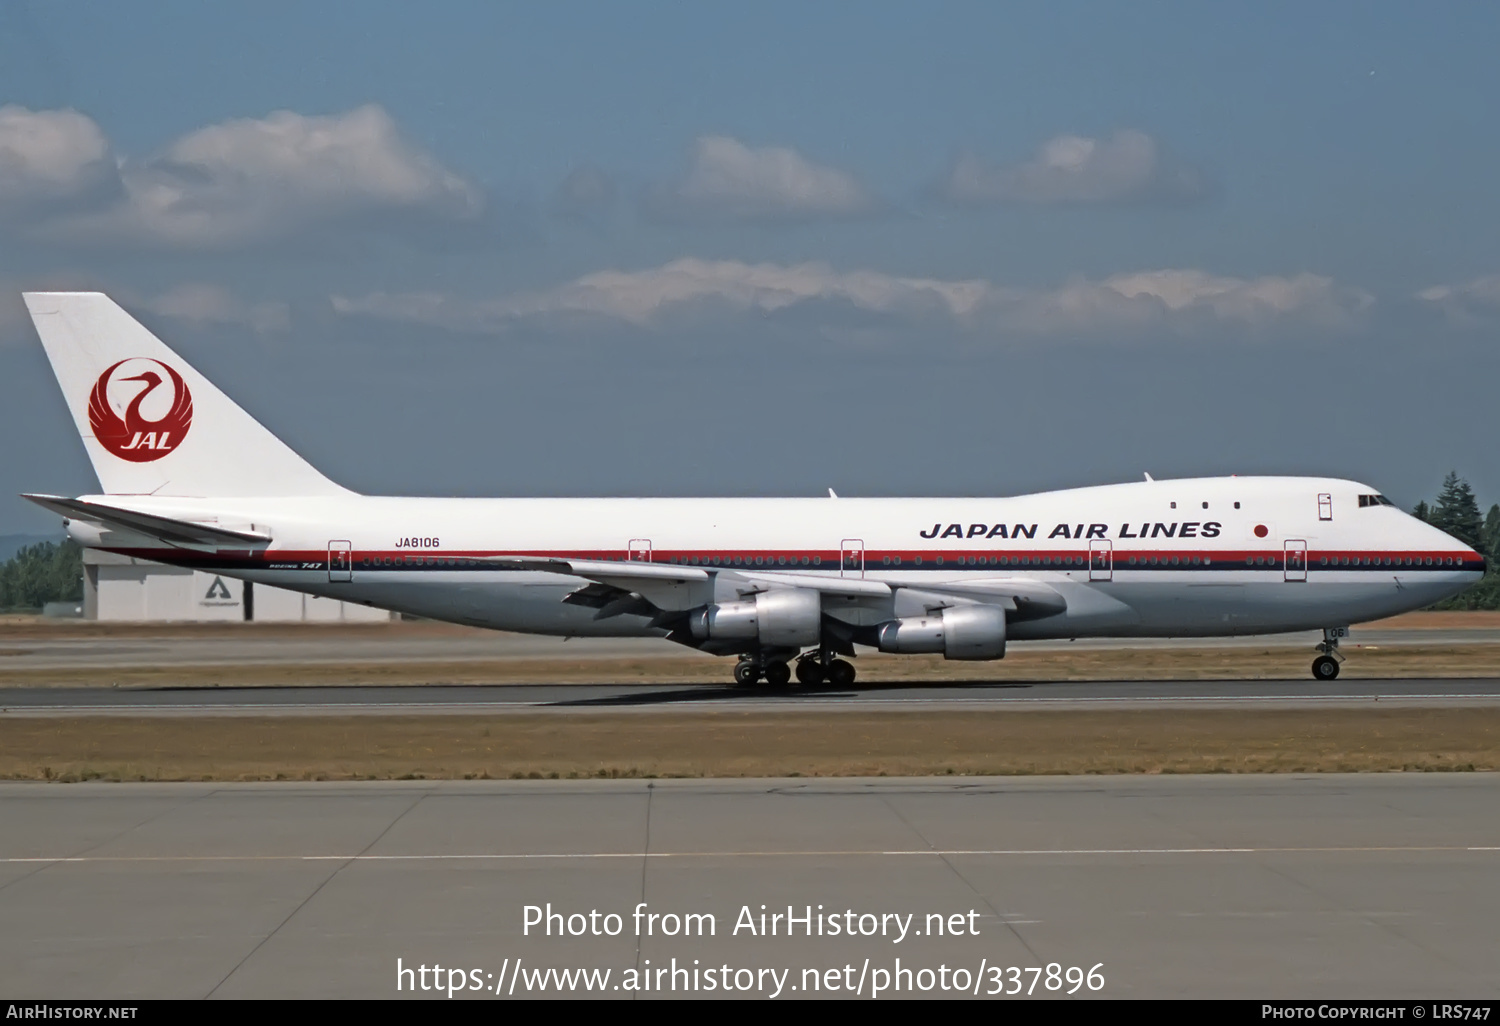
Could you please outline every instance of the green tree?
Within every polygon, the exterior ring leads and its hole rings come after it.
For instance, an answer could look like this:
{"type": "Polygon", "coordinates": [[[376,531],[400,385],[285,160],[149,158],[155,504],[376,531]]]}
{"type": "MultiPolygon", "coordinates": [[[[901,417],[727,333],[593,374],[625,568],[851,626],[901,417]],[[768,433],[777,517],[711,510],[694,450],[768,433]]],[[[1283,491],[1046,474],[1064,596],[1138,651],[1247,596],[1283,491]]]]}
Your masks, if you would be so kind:
{"type": "Polygon", "coordinates": [[[1500,609],[1500,504],[1493,505],[1487,516],[1481,517],[1477,501],[1467,481],[1450,472],[1445,479],[1442,491],[1435,503],[1419,502],[1412,515],[1440,529],[1484,554],[1488,562],[1487,572],[1484,578],[1460,594],[1445,600],[1432,608],[1454,610],[1500,609]]]}
{"type": "Polygon", "coordinates": [[[1493,563],[1500,560],[1500,503],[1492,505],[1485,519],[1482,537],[1485,552],[1489,560],[1493,563]]]}
{"type": "Polygon", "coordinates": [[[80,547],[69,539],[60,545],[48,542],[23,548],[12,558],[0,567],[0,608],[37,609],[52,601],[77,601],[82,598],[82,564],[80,547]]]}
{"type": "Polygon", "coordinates": [[[1484,522],[1472,489],[1467,481],[1458,477],[1453,470],[1445,478],[1442,490],[1428,518],[1428,522],[1475,549],[1483,550],[1484,522]]]}

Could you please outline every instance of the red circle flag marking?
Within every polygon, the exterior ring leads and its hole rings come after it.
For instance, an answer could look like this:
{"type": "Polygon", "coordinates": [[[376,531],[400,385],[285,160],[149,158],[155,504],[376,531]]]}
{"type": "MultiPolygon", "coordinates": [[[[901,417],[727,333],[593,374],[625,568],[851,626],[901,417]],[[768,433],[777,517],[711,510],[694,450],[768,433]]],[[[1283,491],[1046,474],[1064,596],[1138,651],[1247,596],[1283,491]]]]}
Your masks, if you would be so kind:
{"type": "Polygon", "coordinates": [[[185,437],[191,425],[193,410],[191,394],[180,374],[160,361],[141,358],[165,372],[166,378],[152,370],[121,379],[116,383],[141,382],[145,385],[129,402],[122,417],[111,404],[108,392],[114,373],[128,360],[119,361],[101,374],[91,392],[89,404],[89,419],[96,440],[114,456],[128,461],[141,463],[157,460],[176,450],[185,437]],[[169,380],[173,391],[171,404],[166,414],[158,420],[148,420],[141,414],[141,405],[148,396],[169,380]]]}

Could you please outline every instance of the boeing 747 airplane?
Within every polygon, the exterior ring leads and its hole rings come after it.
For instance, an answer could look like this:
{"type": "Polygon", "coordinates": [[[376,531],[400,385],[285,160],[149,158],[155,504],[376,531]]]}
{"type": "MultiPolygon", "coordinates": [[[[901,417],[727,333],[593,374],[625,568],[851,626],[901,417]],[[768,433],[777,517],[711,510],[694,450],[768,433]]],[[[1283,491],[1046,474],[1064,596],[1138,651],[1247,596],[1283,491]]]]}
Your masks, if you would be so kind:
{"type": "Polygon", "coordinates": [[[1002,498],[480,499],[381,497],[353,493],[323,476],[105,295],[98,293],[29,293],[25,300],[101,485],[101,495],[24,497],[64,517],[68,534],[84,546],[461,624],[560,636],[656,636],[706,652],[738,657],[733,677],[741,684],[852,684],[856,646],[964,660],[1000,659],[1009,641],[1095,637],[1214,637],[1323,629],[1312,676],[1336,678],[1348,625],[1428,606],[1482,578],[1485,560],[1468,546],[1399,510],[1373,487],[1348,480],[1307,477],[1222,477],[1134,482],[1002,498]]]}

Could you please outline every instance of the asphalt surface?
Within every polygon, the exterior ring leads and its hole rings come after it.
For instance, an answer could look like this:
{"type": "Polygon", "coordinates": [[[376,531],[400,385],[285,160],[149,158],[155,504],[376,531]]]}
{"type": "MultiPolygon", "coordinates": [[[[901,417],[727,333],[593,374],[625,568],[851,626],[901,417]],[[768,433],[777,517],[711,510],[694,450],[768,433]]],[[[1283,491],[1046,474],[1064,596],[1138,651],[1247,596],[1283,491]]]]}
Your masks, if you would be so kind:
{"type": "Polygon", "coordinates": [[[728,685],[619,685],[559,684],[538,685],[274,687],[9,688],[0,693],[0,715],[318,715],[341,714],[641,712],[680,709],[956,710],[1025,707],[1125,708],[1218,705],[1316,707],[1378,702],[1409,705],[1490,705],[1500,701],[1500,677],[1469,679],[1341,679],[1331,682],[1297,680],[1041,682],[992,681],[856,685],[855,689],[815,688],[740,688],[728,685]]]}
{"type": "Polygon", "coordinates": [[[477,985],[494,998],[537,996],[534,970],[610,970],[601,994],[625,998],[638,970],[658,971],[648,996],[708,996],[706,970],[757,997],[782,996],[870,994],[877,984],[933,987],[918,996],[954,996],[957,983],[988,996],[996,981],[1054,999],[1091,971],[1103,997],[1493,999],[1500,995],[1494,924],[1500,920],[1500,776],[1483,773],[1309,777],[985,778],[947,780],[496,782],[211,785],[207,784],[0,784],[0,993],[30,998],[389,997],[408,994],[446,1001],[429,972],[397,972],[442,965],[441,984],[477,985]],[[768,919],[777,935],[761,935],[760,911],[822,917],[823,935],[768,919]],[[682,915],[713,915],[713,935],[682,936],[682,915]],[[829,934],[831,918],[872,935],[829,934]],[[563,917],[543,928],[547,906],[563,917]],[[1050,962],[1061,990],[1047,990],[1050,962]],[[526,933],[527,906],[539,923],[526,933]]]}

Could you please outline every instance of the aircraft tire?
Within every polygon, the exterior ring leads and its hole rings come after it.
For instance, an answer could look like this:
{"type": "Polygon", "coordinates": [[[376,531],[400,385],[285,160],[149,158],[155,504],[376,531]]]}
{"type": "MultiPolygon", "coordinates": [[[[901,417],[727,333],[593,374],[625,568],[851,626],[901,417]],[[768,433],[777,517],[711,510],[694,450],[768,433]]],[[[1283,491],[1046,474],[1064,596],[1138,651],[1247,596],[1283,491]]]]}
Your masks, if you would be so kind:
{"type": "Polygon", "coordinates": [[[828,669],[828,677],[829,683],[836,687],[847,687],[853,684],[856,678],[856,672],[854,666],[846,660],[839,659],[830,663],[828,669]]]}
{"type": "Polygon", "coordinates": [[[791,670],[786,662],[773,662],[764,667],[763,672],[766,683],[770,686],[776,688],[784,688],[791,680],[791,670]]]}
{"type": "Polygon", "coordinates": [[[759,681],[761,674],[761,668],[751,660],[741,660],[736,665],[734,671],[734,679],[737,684],[743,686],[753,686],[759,681]]]}
{"type": "Polygon", "coordinates": [[[798,663],[795,672],[798,681],[805,686],[816,686],[824,682],[824,674],[821,665],[814,659],[805,659],[798,663]]]}
{"type": "Polygon", "coordinates": [[[1340,670],[1339,662],[1329,655],[1322,655],[1314,660],[1312,666],[1312,673],[1315,680],[1330,681],[1338,677],[1340,670]]]}

